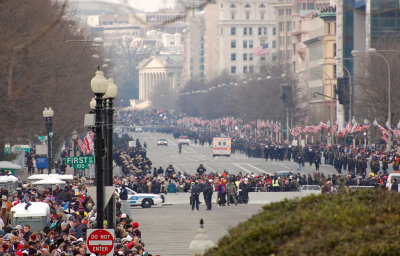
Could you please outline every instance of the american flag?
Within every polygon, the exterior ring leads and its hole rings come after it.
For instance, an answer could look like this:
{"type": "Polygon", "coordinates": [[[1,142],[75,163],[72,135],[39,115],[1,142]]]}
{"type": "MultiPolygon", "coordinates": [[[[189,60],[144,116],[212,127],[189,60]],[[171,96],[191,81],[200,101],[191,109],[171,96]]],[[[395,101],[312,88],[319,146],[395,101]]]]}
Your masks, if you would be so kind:
{"type": "Polygon", "coordinates": [[[263,45],[262,45],[255,48],[254,51],[254,55],[256,56],[267,55],[269,54],[268,43],[263,45]]]}
{"type": "Polygon", "coordinates": [[[77,141],[79,146],[82,153],[82,154],[87,155],[89,155],[90,152],[87,147],[86,144],[84,144],[81,138],[77,138],[79,139],[77,141]]]}
{"type": "Polygon", "coordinates": [[[353,125],[349,133],[361,132],[362,130],[362,126],[361,126],[357,123],[353,124],[353,125]]]}
{"type": "Polygon", "coordinates": [[[89,151],[93,151],[94,149],[94,133],[91,131],[89,131],[86,136],[84,140],[86,146],[89,151]]]}

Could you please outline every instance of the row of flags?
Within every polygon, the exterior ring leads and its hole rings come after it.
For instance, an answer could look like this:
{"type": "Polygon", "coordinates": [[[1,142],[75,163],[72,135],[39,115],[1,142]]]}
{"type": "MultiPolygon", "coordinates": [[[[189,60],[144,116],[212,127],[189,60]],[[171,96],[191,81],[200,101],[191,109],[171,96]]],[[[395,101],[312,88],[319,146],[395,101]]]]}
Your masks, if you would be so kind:
{"type": "MultiPolygon", "coordinates": [[[[200,126],[205,127],[218,128],[222,126],[231,127],[239,126],[239,128],[246,129],[261,129],[268,128],[276,132],[280,132],[281,128],[280,124],[271,121],[267,121],[261,120],[245,123],[241,120],[237,120],[233,118],[227,117],[222,118],[215,120],[204,120],[197,118],[186,117],[179,120],[177,125],[194,126],[200,126]]],[[[343,127],[340,128],[336,125],[330,125],[328,121],[328,123],[321,122],[316,125],[302,127],[300,126],[294,127],[289,130],[292,136],[298,136],[301,134],[313,134],[317,133],[322,129],[327,129],[330,133],[334,134],[338,134],[342,136],[349,134],[366,131],[370,128],[371,124],[367,124],[361,125],[357,123],[344,123],[343,127]]],[[[388,130],[379,124],[376,121],[372,123],[382,132],[383,138],[387,140],[388,134],[388,130]]],[[[400,130],[396,129],[390,129],[396,137],[400,138],[400,130]]]]}

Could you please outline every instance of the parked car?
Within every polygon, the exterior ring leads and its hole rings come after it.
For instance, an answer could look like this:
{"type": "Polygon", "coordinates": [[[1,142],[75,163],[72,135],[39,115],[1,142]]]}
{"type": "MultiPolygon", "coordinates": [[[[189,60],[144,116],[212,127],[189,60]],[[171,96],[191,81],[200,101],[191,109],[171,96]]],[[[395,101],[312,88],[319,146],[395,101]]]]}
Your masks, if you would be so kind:
{"type": "Polygon", "coordinates": [[[168,140],[166,139],[159,139],[157,142],[157,146],[163,145],[168,146],[168,140]]]}
{"type": "Polygon", "coordinates": [[[190,141],[188,137],[186,136],[180,136],[178,140],[178,144],[179,143],[182,145],[187,145],[189,146],[190,141]]]}
{"type": "MultiPolygon", "coordinates": [[[[126,201],[129,201],[131,207],[136,206],[140,206],[143,208],[149,208],[153,205],[158,205],[163,203],[165,198],[161,195],[148,193],[138,193],[128,188],[126,188],[128,192],[128,200],[126,201]]],[[[119,196],[121,189],[120,187],[116,187],[116,192],[119,196]]]]}

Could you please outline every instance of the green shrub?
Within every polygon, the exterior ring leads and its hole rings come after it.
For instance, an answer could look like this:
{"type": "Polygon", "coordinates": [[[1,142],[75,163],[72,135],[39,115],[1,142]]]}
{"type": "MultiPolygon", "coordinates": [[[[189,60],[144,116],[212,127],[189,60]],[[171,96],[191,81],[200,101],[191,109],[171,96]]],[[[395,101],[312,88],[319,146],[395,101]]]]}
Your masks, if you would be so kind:
{"type": "Polygon", "coordinates": [[[400,255],[400,249],[399,235],[400,231],[400,194],[379,190],[365,190],[363,191],[347,192],[306,197],[301,199],[283,201],[264,206],[262,211],[229,231],[229,233],[219,241],[217,246],[209,251],[206,256],[222,256],[249,255],[263,256],[274,255],[400,255]]]}

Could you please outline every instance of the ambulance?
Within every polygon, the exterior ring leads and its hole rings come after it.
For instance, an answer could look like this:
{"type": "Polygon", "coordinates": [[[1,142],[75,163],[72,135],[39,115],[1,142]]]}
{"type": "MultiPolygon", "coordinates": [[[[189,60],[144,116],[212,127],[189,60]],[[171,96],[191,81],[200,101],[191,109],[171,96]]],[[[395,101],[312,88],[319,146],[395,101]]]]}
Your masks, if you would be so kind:
{"type": "Polygon", "coordinates": [[[218,156],[225,156],[230,157],[231,153],[231,138],[225,137],[214,137],[213,140],[213,157],[218,156]]]}

